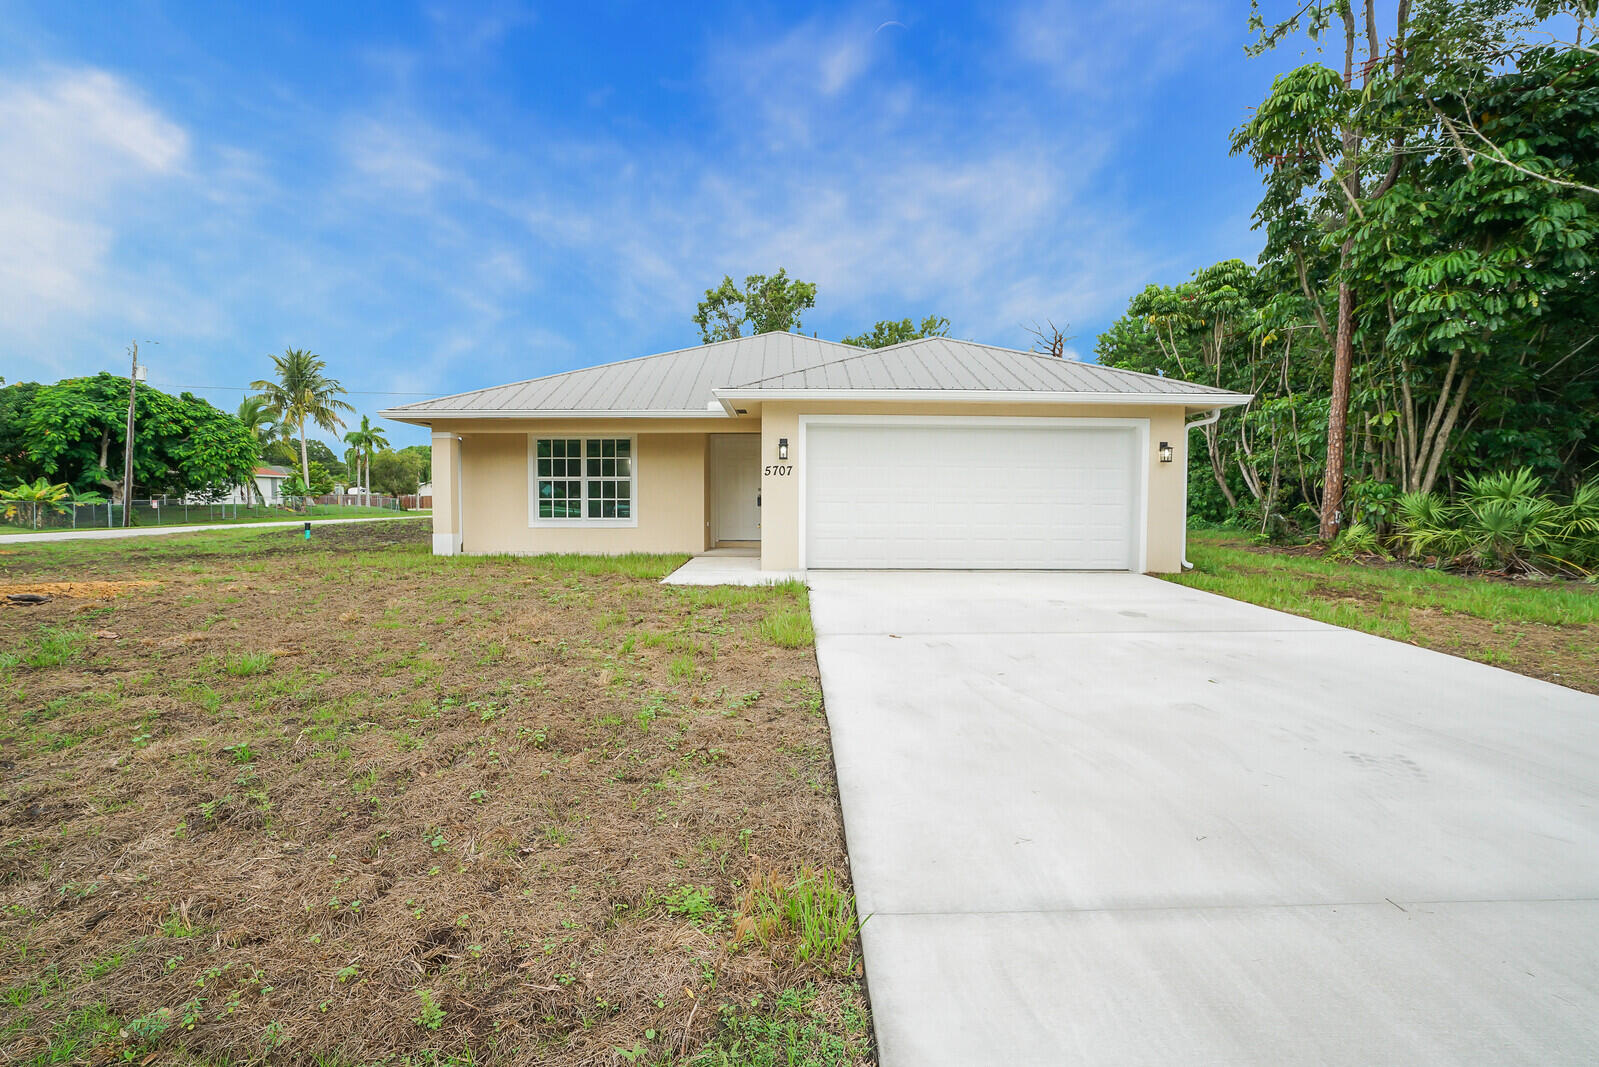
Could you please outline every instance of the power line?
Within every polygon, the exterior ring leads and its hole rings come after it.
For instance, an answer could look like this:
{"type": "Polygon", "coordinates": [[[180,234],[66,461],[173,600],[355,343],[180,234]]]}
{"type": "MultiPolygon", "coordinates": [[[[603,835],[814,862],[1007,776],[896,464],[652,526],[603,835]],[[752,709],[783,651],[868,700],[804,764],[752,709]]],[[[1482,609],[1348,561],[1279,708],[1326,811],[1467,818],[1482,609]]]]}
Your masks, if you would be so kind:
{"type": "MultiPolygon", "coordinates": [[[[166,389],[195,390],[218,390],[239,391],[247,393],[254,392],[251,388],[246,387],[211,385],[183,385],[167,382],[150,383],[166,389]]],[[[436,396],[435,392],[373,391],[346,390],[344,395],[399,396],[436,396]]]]}

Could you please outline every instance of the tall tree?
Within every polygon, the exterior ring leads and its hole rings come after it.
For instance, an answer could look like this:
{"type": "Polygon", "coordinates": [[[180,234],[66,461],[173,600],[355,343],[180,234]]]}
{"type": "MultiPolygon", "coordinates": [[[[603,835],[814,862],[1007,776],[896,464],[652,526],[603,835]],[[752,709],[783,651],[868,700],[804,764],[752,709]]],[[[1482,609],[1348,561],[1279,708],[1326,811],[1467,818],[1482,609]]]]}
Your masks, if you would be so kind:
{"type": "Polygon", "coordinates": [[[816,286],[812,283],[788,279],[785,269],[780,269],[773,275],[752,274],[747,276],[742,290],[726,274],[718,287],[707,290],[704,299],[699,302],[693,320],[700,328],[703,341],[709,343],[768,332],[786,332],[800,329],[801,313],[815,306],[816,286]]]}
{"type": "Polygon", "coordinates": [[[360,427],[345,434],[343,440],[355,450],[359,457],[363,477],[362,484],[369,495],[371,490],[370,469],[372,456],[375,451],[388,449],[389,445],[382,427],[373,427],[368,416],[362,415],[360,427]]]}
{"type": "MultiPolygon", "coordinates": [[[[240,403],[236,416],[244,427],[255,436],[263,451],[280,436],[281,429],[267,401],[258,396],[247,396],[240,403]]],[[[264,506],[266,502],[258,481],[252,476],[248,481],[249,488],[254,494],[259,505],[264,506]]]]}
{"type": "Polygon", "coordinates": [[[311,485],[310,461],[307,452],[306,424],[309,420],[327,432],[334,432],[343,427],[338,411],[354,411],[353,407],[339,398],[345,391],[338,381],[325,376],[326,364],[321,357],[306,350],[287,348],[282,356],[272,355],[277,375],[275,380],[256,380],[250,387],[258,390],[271,409],[295,428],[299,437],[302,483],[311,485]]]}
{"type": "Polygon", "coordinates": [[[949,335],[950,323],[947,318],[935,315],[928,315],[918,325],[909,318],[901,320],[880,320],[869,330],[857,335],[847,336],[841,339],[843,343],[868,348],[881,348],[911,340],[932,337],[944,337],[949,335]]]}
{"type": "MultiPolygon", "coordinates": [[[[153,492],[189,493],[217,487],[238,485],[251,478],[260,454],[258,439],[233,416],[188,393],[172,396],[140,382],[135,391],[135,435],[133,465],[135,483],[153,492]]],[[[99,487],[111,491],[120,490],[129,388],[128,379],[104,373],[88,378],[69,379],[38,389],[28,407],[24,430],[31,456],[46,474],[79,488],[99,487]]]]}
{"type": "MultiPolygon", "coordinates": [[[[1259,54],[1302,27],[1318,40],[1337,17],[1343,28],[1342,74],[1314,62],[1279,77],[1251,122],[1235,134],[1234,152],[1247,152],[1259,167],[1270,168],[1267,197],[1256,217],[1275,207],[1300,204],[1306,186],[1334,192],[1320,207],[1341,225],[1365,213],[1367,203],[1383,196],[1393,185],[1403,164],[1402,137],[1396,133],[1386,172],[1373,183],[1363,182],[1364,164],[1370,164],[1371,145],[1362,110],[1385,59],[1390,60],[1396,77],[1403,73],[1410,0],[1398,0],[1390,54],[1378,29],[1375,0],[1310,0],[1292,17],[1267,27],[1255,2],[1251,24],[1260,37],[1249,51],[1259,54]],[[1367,57],[1357,64],[1357,47],[1363,35],[1367,57]]],[[[1354,237],[1347,235],[1339,246],[1335,322],[1330,331],[1333,360],[1319,536],[1327,541],[1335,537],[1342,522],[1350,386],[1355,358],[1356,290],[1347,268],[1354,237]]]]}

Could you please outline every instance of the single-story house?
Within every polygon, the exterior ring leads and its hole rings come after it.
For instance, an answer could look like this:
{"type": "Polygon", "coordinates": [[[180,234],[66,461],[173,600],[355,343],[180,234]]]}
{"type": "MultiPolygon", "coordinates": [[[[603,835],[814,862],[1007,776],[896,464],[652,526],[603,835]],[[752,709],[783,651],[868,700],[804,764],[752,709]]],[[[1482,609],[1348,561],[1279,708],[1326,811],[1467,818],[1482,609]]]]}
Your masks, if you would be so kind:
{"type": "Polygon", "coordinates": [[[937,336],[872,350],[789,333],[768,333],[596,366],[391,408],[383,417],[432,428],[434,553],[698,553],[720,545],[758,549],[762,569],[853,568],[1039,568],[1172,572],[1184,565],[1189,428],[1252,397],[1204,385],[937,336]]]}
{"type": "MultiPolygon", "coordinates": [[[[260,491],[260,499],[271,505],[281,504],[283,500],[282,486],[295,472],[290,468],[269,464],[261,464],[254,469],[253,476],[255,487],[245,484],[233,486],[227,494],[209,502],[237,504],[248,506],[258,503],[256,489],[260,491]]],[[[198,494],[190,494],[184,498],[184,503],[193,505],[207,502],[198,494]]]]}

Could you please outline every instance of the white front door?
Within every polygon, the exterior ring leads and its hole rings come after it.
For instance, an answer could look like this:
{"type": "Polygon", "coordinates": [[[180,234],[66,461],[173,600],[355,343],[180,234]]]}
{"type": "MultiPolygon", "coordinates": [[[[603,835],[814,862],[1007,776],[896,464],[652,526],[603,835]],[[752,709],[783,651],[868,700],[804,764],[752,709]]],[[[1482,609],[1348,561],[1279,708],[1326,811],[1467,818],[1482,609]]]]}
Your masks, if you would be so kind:
{"type": "Polygon", "coordinates": [[[712,487],[712,519],[713,541],[757,541],[761,538],[759,496],[761,488],[760,434],[718,434],[710,436],[710,463],[712,487]]]}
{"type": "Polygon", "coordinates": [[[1141,570],[1141,533],[1143,524],[1142,441],[1147,438],[1147,424],[1113,421],[1008,420],[977,417],[941,420],[809,422],[800,463],[805,465],[804,566],[813,567],[975,569],[979,568],[1141,570]]]}

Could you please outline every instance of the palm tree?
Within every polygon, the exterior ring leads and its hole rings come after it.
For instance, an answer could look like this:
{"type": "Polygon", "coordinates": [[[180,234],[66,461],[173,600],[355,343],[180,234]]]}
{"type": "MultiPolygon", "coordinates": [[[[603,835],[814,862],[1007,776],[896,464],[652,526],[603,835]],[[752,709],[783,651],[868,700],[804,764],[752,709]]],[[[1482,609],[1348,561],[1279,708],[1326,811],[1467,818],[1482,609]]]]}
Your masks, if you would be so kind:
{"type": "MultiPolygon", "coordinates": [[[[236,417],[255,437],[259,445],[264,446],[280,436],[286,427],[286,423],[281,422],[268,400],[260,396],[247,396],[241,401],[236,417]]],[[[260,505],[264,507],[266,502],[257,480],[252,476],[248,482],[260,505]]]]}
{"type": "Polygon", "coordinates": [[[368,416],[362,415],[360,429],[350,431],[342,439],[358,453],[361,461],[360,465],[364,478],[361,482],[370,504],[370,465],[372,456],[375,451],[388,448],[389,444],[381,427],[372,427],[368,416]]]}
{"type": "Polygon", "coordinates": [[[275,414],[298,431],[301,460],[301,480],[307,487],[311,483],[307,450],[306,423],[310,420],[326,431],[333,432],[345,425],[336,413],[340,410],[354,412],[354,407],[337,398],[346,392],[338,381],[325,376],[326,362],[319,356],[304,350],[287,348],[282,356],[270,356],[276,366],[277,380],[257,380],[251,385],[275,414]]]}

